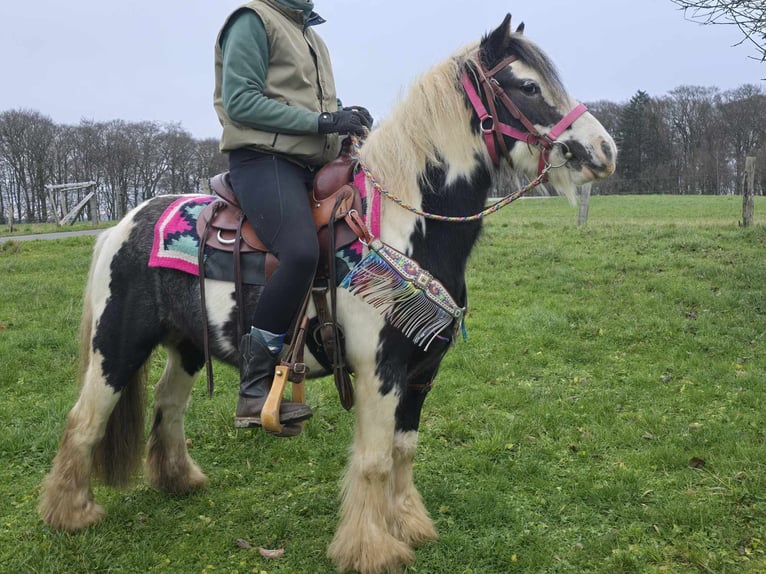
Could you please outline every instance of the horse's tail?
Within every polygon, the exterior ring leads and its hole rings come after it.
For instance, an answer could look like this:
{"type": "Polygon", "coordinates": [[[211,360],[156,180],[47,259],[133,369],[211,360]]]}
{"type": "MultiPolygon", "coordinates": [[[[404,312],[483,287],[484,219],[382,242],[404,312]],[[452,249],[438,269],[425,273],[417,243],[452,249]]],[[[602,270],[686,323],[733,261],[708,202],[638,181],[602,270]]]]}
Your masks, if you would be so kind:
{"type": "Polygon", "coordinates": [[[81,389],[84,382],[86,373],[90,364],[91,354],[91,348],[93,332],[93,305],[91,295],[95,273],[95,268],[100,254],[102,250],[102,244],[108,231],[104,231],[98,238],[93,251],[89,273],[83,295],[83,303],[79,334],[78,365],[78,381],[81,389]]]}
{"type": "Polygon", "coordinates": [[[144,429],[146,398],[146,387],[148,367],[145,363],[133,376],[124,390],[108,421],[103,439],[94,454],[94,471],[105,484],[116,487],[126,486],[139,468],[145,443],[144,429]]]}
{"type": "MultiPolygon", "coordinates": [[[[138,369],[124,389],[108,420],[103,438],[94,453],[94,471],[105,484],[118,487],[127,485],[140,464],[144,443],[144,421],[146,401],[146,384],[149,366],[145,365],[138,369]]],[[[94,318],[92,294],[95,281],[103,280],[95,271],[105,250],[104,245],[110,230],[106,230],[100,235],[95,247],[83,299],[83,310],[80,328],[79,371],[79,381],[83,383],[91,361],[94,318]]]]}

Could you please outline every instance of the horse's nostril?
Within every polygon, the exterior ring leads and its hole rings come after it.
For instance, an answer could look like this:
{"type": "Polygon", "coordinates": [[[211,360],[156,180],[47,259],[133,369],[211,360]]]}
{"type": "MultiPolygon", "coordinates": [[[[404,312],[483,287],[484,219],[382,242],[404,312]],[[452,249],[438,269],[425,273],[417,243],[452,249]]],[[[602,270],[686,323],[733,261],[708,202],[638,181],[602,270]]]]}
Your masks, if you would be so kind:
{"type": "Polygon", "coordinates": [[[613,155],[612,146],[605,140],[603,140],[600,147],[605,159],[607,160],[607,163],[611,163],[613,159],[613,155]]]}

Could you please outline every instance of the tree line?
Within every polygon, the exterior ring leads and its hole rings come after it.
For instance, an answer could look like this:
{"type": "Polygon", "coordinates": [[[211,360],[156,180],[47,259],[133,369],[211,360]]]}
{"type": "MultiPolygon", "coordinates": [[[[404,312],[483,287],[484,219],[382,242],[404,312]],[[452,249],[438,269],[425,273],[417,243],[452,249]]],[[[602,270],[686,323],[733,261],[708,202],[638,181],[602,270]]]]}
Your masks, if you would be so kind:
{"type": "MultiPolygon", "coordinates": [[[[103,122],[83,120],[77,125],[60,125],[38,111],[18,109],[0,113],[0,224],[11,220],[35,222],[57,220],[84,198],[89,188],[57,194],[58,213],[54,213],[53,201],[47,187],[73,182],[94,182],[99,218],[119,219],[131,208],[156,194],[206,192],[205,180],[227,167],[226,157],[219,153],[217,138],[195,139],[178,124],[115,121],[103,122]]],[[[663,96],[653,97],[640,90],[626,103],[601,101],[586,104],[615,138],[620,151],[616,175],[594,186],[594,193],[734,194],[740,194],[746,156],[756,156],[756,193],[766,193],[766,94],[759,86],[747,84],[725,92],[713,87],[680,86],[663,96]]],[[[80,219],[95,219],[86,208],[80,219]]]]}
{"type": "Polygon", "coordinates": [[[82,121],[77,125],[59,125],[37,111],[19,109],[0,113],[0,223],[15,221],[41,222],[57,220],[80,202],[91,189],[96,191],[97,218],[86,207],[80,219],[119,219],[131,208],[145,200],[159,194],[204,192],[206,179],[227,168],[227,160],[218,150],[218,139],[195,139],[178,124],[163,124],[156,122],[129,122],[118,120],[106,122],[82,121]],[[55,186],[74,182],[94,182],[93,186],[69,192],[58,192],[53,200],[46,186],[55,186]],[[54,214],[53,201],[58,205],[59,212],[54,214]]]}
{"type": "Polygon", "coordinates": [[[661,97],[652,97],[640,89],[627,103],[619,104],[603,101],[588,104],[589,109],[615,138],[619,149],[616,176],[598,184],[598,193],[618,193],[719,194],[723,195],[740,194],[746,157],[755,155],[757,172],[756,193],[763,194],[766,188],[766,93],[758,85],[746,84],[732,90],[722,91],[714,87],[680,86],[661,97]]]}

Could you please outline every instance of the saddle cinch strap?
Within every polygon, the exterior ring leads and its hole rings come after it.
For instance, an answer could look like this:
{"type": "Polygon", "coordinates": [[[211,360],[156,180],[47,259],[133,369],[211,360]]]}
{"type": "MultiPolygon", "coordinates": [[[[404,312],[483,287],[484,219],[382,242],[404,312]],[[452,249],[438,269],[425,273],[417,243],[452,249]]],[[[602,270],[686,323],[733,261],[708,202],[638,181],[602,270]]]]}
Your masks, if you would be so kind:
{"type": "MultiPolygon", "coordinates": [[[[250,223],[246,220],[232,189],[228,171],[210,178],[210,187],[218,199],[204,208],[197,219],[197,230],[200,240],[199,260],[203,324],[207,326],[204,283],[204,252],[206,246],[232,253],[234,258],[235,280],[235,295],[238,307],[238,334],[242,334],[245,327],[240,254],[255,251],[266,253],[266,279],[278,268],[278,260],[258,237],[250,223]]],[[[345,220],[346,214],[362,211],[362,201],[358,190],[351,183],[356,162],[346,154],[341,155],[320,169],[315,178],[312,191],[308,194],[320,247],[320,258],[316,276],[317,280],[325,280],[330,287],[330,297],[334,300],[335,274],[334,263],[336,250],[358,240],[358,235],[345,220]]],[[[324,326],[331,320],[335,337],[328,337],[325,351],[335,364],[333,370],[342,404],[347,410],[353,402],[350,378],[343,358],[338,348],[338,330],[332,300],[332,317],[322,317],[324,326]]],[[[274,417],[265,412],[264,429],[279,435],[278,410],[285,378],[280,385],[273,385],[267,405],[276,406],[276,423],[268,424],[274,417]]],[[[207,328],[204,333],[204,342],[209,394],[213,394],[214,386],[207,328]]],[[[301,372],[293,372],[292,365],[282,364],[290,370],[290,378],[294,387],[302,384],[305,377],[305,365],[301,365],[301,372]]],[[[289,356],[296,355],[296,344],[302,346],[302,337],[292,335],[289,356]]],[[[300,329],[305,314],[303,311],[294,323],[293,335],[300,329]]],[[[316,290],[313,296],[318,307],[317,294],[316,290]]]]}

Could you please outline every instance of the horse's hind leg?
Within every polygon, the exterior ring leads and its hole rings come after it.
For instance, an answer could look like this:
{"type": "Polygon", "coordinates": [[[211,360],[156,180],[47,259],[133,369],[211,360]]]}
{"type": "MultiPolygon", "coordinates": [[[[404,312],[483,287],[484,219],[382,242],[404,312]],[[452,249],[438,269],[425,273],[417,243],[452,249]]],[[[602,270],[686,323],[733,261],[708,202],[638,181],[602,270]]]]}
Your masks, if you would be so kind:
{"type": "Polygon", "coordinates": [[[184,417],[191,391],[197,375],[203,365],[204,358],[200,351],[189,343],[183,342],[176,345],[167,347],[167,362],[162,376],[156,387],[153,414],[153,424],[147,447],[145,474],[147,481],[157,489],[171,493],[183,493],[206,486],[208,480],[188,453],[184,428],[184,417]]]}
{"type": "Polygon", "coordinates": [[[120,396],[113,387],[109,386],[101,374],[100,360],[96,361],[95,355],[91,357],[79,399],[68,415],[67,424],[51,471],[45,481],[39,507],[40,514],[44,521],[54,527],[69,530],[76,530],[87,527],[101,519],[105,513],[104,509],[94,501],[91,486],[95,450],[103,437],[108,420],[120,396]]]}

